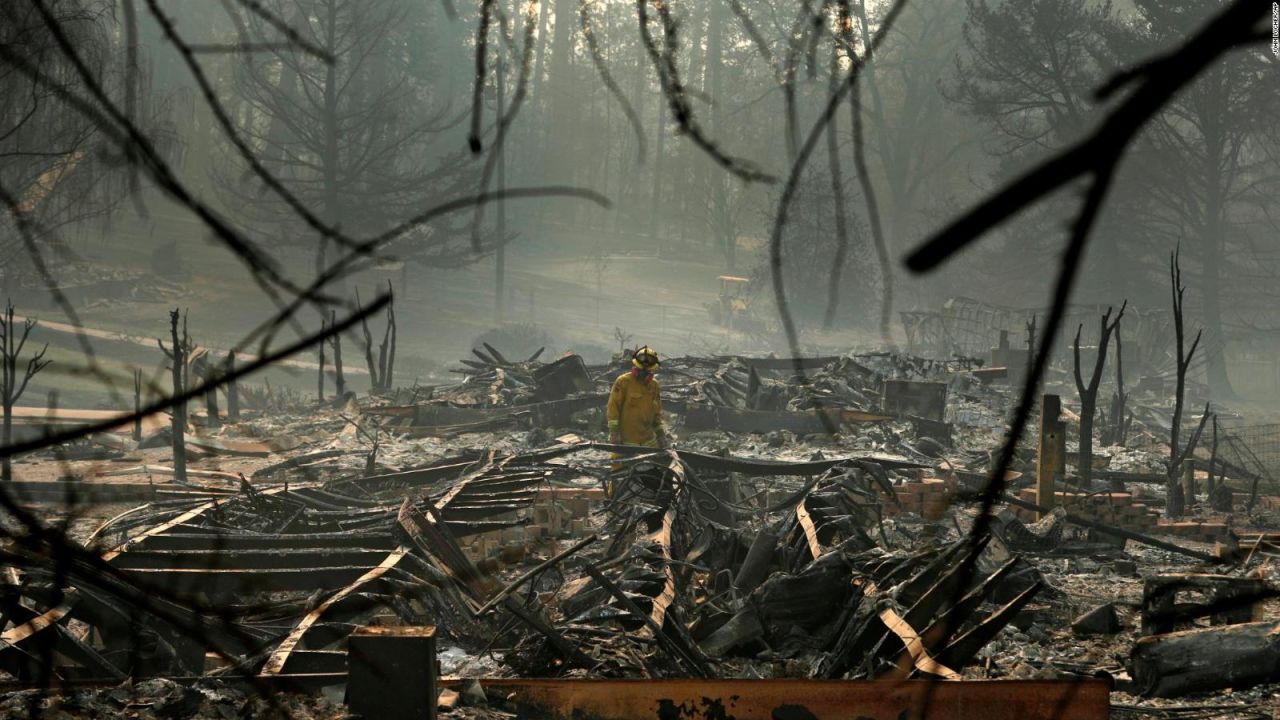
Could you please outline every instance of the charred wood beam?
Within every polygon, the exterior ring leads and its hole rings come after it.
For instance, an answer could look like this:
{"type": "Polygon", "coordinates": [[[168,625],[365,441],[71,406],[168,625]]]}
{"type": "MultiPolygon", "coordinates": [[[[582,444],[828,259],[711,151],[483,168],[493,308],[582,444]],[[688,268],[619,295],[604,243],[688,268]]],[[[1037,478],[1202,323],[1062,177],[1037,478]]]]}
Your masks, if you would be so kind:
{"type": "Polygon", "coordinates": [[[301,549],[289,548],[237,550],[167,550],[137,549],[118,558],[113,564],[117,567],[129,570],[244,570],[248,571],[269,570],[297,570],[311,568],[371,567],[380,563],[387,553],[386,549],[350,548],[329,548],[316,547],[301,549]]]}
{"type": "MultiPolygon", "coordinates": [[[[1223,562],[1221,558],[1195,550],[1186,548],[1137,532],[1099,522],[1069,513],[1064,518],[1069,522],[1107,534],[1159,548],[1209,563],[1218,564],[1223,562]]],[[[1048,508],[1005,494],[1000,499],[1005,503],[1043,513],[1051,512],[1048,508]]],[[[975,493],[962,493],[956,497],[969,501],[977,501],[981,498],[975,493]]]]}
{"type": "Polygon", "coordinates": [[[178,595],[215,594],[221,596],[241,596],[254,593],[325,590],[342,588],[356,581],[369,570],[367,565],[295,568],[263,568],[255,569],[233,568],[135,568],[127,570],[129,574],[143,582],[167,588],[178,595]]]}
{"type": "Polygon", "coordinates": [[[666,634],[661,627],[654,622],[651,615],[646,613],[628,596],[611,581],[599,569],[587,563],[583,568],[595,581],[619,602],[632,615],[642,620],[660,646],[667,650],[676,661],[685,666],[686,670],[696,677],[704,678],[711,677],[712,673],[705,660],[691,647],[686,647],[680,642],[666,634]]]}
{"type": "Polygon", "coordinates": [[[386,534],[378,533],[304,533],[284,535],[252,535],[212,532],[207,528],[199,528],[202,532],[154,535],[137,544],[138,549],[160,551],[234,552],[252,550],[285,550],[324,547],[333,549],[350,548],[375,548],[385,552],[394,549],[393,538],[386,534]]]}
{"type": "Polygon", "coordinates": [[[1258,684],[1280,680],[1280,637],[1274,621],[1267,621],[1191,630],[1141,638],[1134,646],[1129,659],[1129,668],[1140,694],[1164,697],[1174,697],[1191,693],[1220,690],[1225,688],[1242,689],[1258,684]]]}
{"type": "Polygon", "coordinates": [[[951,668],[963,668],[977,653],[984,646],[1019,613],[1044,586],[1038,579],[1034,584],[992,614],[988,618],[955,639],[937,657],[938,661],[951,668]]]}
{"type": "Polygon", "coordinates": [[[598,534],[592,534],[546,560],[523,574],[518,578],[507,585],[474,612],[475,617],[481,616],[503,598],[546,570],[598,540],[598,534]]]}
{"type": "MultiPolygon", "coordinates": [[[[494,590],[492,581],[484,577],[462,550],[440,517],[439,508],[444,507],[440,503],[425,506],[422,511],[416,510],[407,497],[398,515],[398,521],[409,537],[426,555],[439,564],[441,570],[464,588],[476,604],[494,590]]],[[[508,596],[500,601],[503,609],[542,635],[573,667],[593,668],[599,663],[565,638],[539,614],[508,596]]],[[[477,474],[487,471],[493,463],[492,455],[477,474]]],[[[447,495],[443,503],[450,499],[447,495]]]]}
{"type": "Polygon", "coordinates": [[[352,582],[332,595],[300,620],[266,660],[260,674],[265,675],[277,675],[282,672],[290,654],[299,644],[312,626],[319,622],[332,607],[347,597],[358,592],[362,587],[379,579],[398,564],[409,552],[409,547],[401,546],[385,556],[378,566],[366,571],[352,582]]]}

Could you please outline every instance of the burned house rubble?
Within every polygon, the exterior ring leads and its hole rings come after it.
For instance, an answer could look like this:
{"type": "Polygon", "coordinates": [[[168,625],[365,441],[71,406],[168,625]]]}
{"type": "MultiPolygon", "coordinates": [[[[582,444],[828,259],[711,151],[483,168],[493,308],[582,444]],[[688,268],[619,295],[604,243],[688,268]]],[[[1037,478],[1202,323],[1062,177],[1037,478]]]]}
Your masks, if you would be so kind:
{"type": "Polygon", "coordinates": [[[5,578],[2,662],[9,706],[36,701],[48,712],[166,717],[240,717],[275,711],[301,716],[391,717],[430,712],[466,717],[649,716],[666,701],[691,717],[769,717],[768,707],[839,708],[859,697],[868,717],[889,717],[913,707],[915,695],[867,692],[861,685],[743,685],[750,680],[799,681],[935,681],[938,716],[976,717],[965,697],[995,704],[994,717],[1035,717],[1065,703],[1067,717],[1146,715],[1264,717],[1275,712],[1280,652],[1274,562],[1280,550],[1280,495],[1266,463],[1228,432],[1188,454],[1183,517],[1166,518],[1167,447],[1159,440],[1172,412],[1160,394],[1134,390],[1116,443],[1095,448],[1088,487],[1076,472],[1073,393],[1051,374],[1036,442],[1024,442],[988,515],[981,513],[994,453],[1016,394],[1001,369],[973,358],[939,362],[889,352],[806,358],[684,357],[663,362],[664,407],[676,437],[666,449],[609,444],[603,430],[606,393],[620,365],[587,365],[578,355],[512,360],[495,347],[480,347],[457,367],[459,382],[291,407],[243,407],[236,423],[193,413],[186,441],[188,480],[174,483],[164,441],[105,434],[59,452],[66,478],[14,483],[15,498],[65,514],[82,551],[67,559],[50,540],[16,542],[5,578]],[[650,689],[608,683],[648,679],[650,689]]]}

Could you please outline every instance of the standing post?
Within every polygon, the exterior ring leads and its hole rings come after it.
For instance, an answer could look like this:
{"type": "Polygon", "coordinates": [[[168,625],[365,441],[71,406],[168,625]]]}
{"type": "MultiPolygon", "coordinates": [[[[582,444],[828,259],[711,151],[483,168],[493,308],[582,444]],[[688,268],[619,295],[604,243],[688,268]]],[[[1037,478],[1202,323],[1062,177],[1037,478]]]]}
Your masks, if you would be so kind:
{"type": "Polygon", "coordinates": [[[236,360],[236,354],[234,350],[230,350],[227,360],[227,371],[231,378],[227,386],[227,417],[230,422],[239,422],[239,410],[238,383],[234,376],[236,360]]]}
{"type": "Polygon", "coordinates": [[[1210,506],[1216,509],[1217,503],[1217,484],[1215,476],[1216,472],[1218,445],[1218,422],[1216,412],[1212,418],[1212,442],[1207,477],[1206,493],[1210,506]]]}
{"type": "Polygon", "coordinates": [[[1182,473],[1183,495],[1186,505],[1189,506],[1194,503],[1196,491],[1195,482],[1195,464],[1193,458],[1188,457],[1182,464],[1182,473]]]}
{"type": "Polygon", "coordinates": [[[1065,473],[1065,425],[1059,418],[1061,408],[1059,395],[1045,394],[1042,398],[1041,417],[1036,479],[1037,497],[1037,505],[1051,509],[1055,504],[1055,491],[1057,476],[1065,473]]]}
{"type": "Polygon", "coordinates": [[[317,386],[318,402],[323,404],[324,400],[324,380],[325,358],[325,347],[328,340],[323,337],[325,332],[326,324],[322,318],[321,331],[321,340],[319,344],[318,372],[317,379],[317,386]]]}
{"type": "MultiPolygon", "coordinates": [[[[37,324],[34,319],[24,319],[21,333],[16,332],[14,308],[11,302],[7,302],[0,316],[0,389],[0,402],[3,406],[0,422],[0,446],[8,446],[12,440],[12,419],[14,406],[24,392],[30,379],[52,362],[43,359],[48,347],[47,342],[39,352],[28,358],[27,364],[19,379],[18,359],[32,330],[37,324]]],[[[12,480],[11,458],[7,455],[0,459],[0,479],[7,483],[12,480]]]]}
{"type": "MultiPolygon", "coordinates": [[[[221,427],[216,387],[210,387],[205,394],[205,398],[208,428],[216,429],[221,427]]],[[[211,360],[211,353],[205,353],[199,361],[201,365],[200,375],[205,382],[211,382],[217,374],[211,360]]]]}
{"type": "MultiPolygon", "coordinates": [[[[330,339],[334,353],[333,354],[335,373],[335,384],[337,396],[340,398],[345,394],[345,381],[343,373],[343,367],[341,351],[341,337],[340,333],[335,332],[330,339]]],[[[330,323],[330,327],[333,328],[337,326],[336,317],[336,311],[331,311],[330,323]]]]}
{"type": "MultiPolygon", "coordinates": [[[[141,406],[142,372],[139,368],[134,370],[134,409],[136,415],[141,412],[141,406]]],[[[142,418],[139,416],[135,418],[133,426],[132,437],[135,442],[140,442],[142,439],[142,418]]]]}
{"type": "MultiPolygon", "coordinates": [[[[187,482],[185,448],[186,406],[185,402],[178,402],[171,410],[171,429],[174,470],[174,481],[178,483],[187,482]]],[[[171,365],[172,391],[175,397],[183,393],[185,388],[183,371],[186,364],[187,345],[184,338],[179,336],[178,326],[180,311],[176,309],[170,312],[172,350],[167,352],[171,365]]],[[[164,350],[162,343],[160,348],[164,350]]]]}
{"type": "Polygon", "coordinates": [[[435,720],[437,706],[435,628],[418,626],[360,626],[350,636],[348,642],[348,663],[349,669],[346,702],[352,711],[361,716],[370,718],[383,717],[417,718],[435,720]]]}

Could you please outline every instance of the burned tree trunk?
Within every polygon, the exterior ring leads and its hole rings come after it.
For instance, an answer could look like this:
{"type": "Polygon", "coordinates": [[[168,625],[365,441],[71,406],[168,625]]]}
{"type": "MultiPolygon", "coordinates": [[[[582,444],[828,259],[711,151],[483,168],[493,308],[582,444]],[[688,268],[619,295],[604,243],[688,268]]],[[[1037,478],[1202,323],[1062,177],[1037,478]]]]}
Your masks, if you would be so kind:
{"type": "MultiPolygon", "coordinates": [[[[162,341],[158,341],[161,349],[169,360],[171,365],[172,393],[176,398],[185,391],[184,370],[187,363],[187,337],[180,337],[178,326],[181,311],[176,309],[170,311],[171,339],[172,349],[166,349],[162,341]]],[[[171,410],[171,428],[174,475],[175,482],[185,483],[187,478],[185,450],[186,406],[185,402],[178,402],[171,410]]]]}
{"type": "Polygon", "coordinates": [[[1218,422],[1216,412],[1212,418],[1212,436],[1208,469],[1207,473],[1206,488],[1207,496],[1211,506],[1217,509],[1217,484],[1215,478],[1217,461],[1218,445],[1218,422]]]}
{"type": "Polygon", "coordinates": [[[394,292],[388,280],[388,295],[390,299],[386,310],[387,318],[387,323],[379,350],[378,369],[379,387],[384,393],[392,390],[397,331],[394,310],[394,292]]]}
{"type": "Polygon", "coordinates": [[[133,424],[132,437],[135,442],[140,442],[142,438],[141,399],[142,379],[142,372],[139,368],[134,371],[134,411],[137,416],[133,424]]]}
{"type": "Polygon", "coordinates": [[[1103,439],[1104,445],[1124,445],[1127,440],[1128,431],[1132,421],[1127,409],[1127,402],[1128,396],[1125,390],[1124,383],[1122,337],[1118,323],[1114,333],[1115,345],[1115,364],[1116,386],[1106,420],[1106,427],[1103,439]]]}
{"type": "MultiPolygon", "coordinates": [[[[380,393],[390,391],[392,385],[396,347],[397,331],[394,309],[394,291],[388,281],[388,295],[390,299],[386,311],[387,318],[383,337],[378,347],[377,354],[375,358],[373,337],[366,318],[361,318],[361,331],[363,339],[363,353],[370,379],[370,385],[372,393],[380,393]]],[[[357,291],[356,303],[360,306],[359,296],[357,291]]]]}
{"type": "MultiPolygon", "coordinates": [[[[375,363],[373,352],[373,342],[371,333],[367,322],[367,318],[361,317],[361,329],[363,337],[364,355],[368,372],[370,377],[371,391],[375,393],[379,392],[382,387],[378,366],[375,363]]],[[[361,307],[358,290],[356,291],[356,302],[358,310],[361,307]]]]}
{"type": "Polygon", "coordinates": [[[1080,340],[1083,324],[1078,326],[1073,349],[1075,381],[1081,405],[1080,417],[1078,470],[1082,487],[1089,488],[1091,484],[1092,472],[1093,429],[1096,412],[1098,392],[1111,336],[1117,331],[1127,305],[1127,300],[1116,315],[1114,321],[1110,321],[1111,307],[1101,316],[1099,342],[1093,370],[1088,385],[1084,382],[1081,371],[1080,350],[1080,340]]]}
{"type": "Polygon", "coordinates": [[[1134,646],[1129,662],[1131,675],[1142,694],[1169,697],[1228,688],[1239,689],[1280,679],[1280,628],[1273,622],[1255,622],[1170,633],[1142,638],[1134,646]]]}
{"type": "Polygon", "coordinates": [[[1037,318],[1034,314],[1026,324],[1027,336],[1027,361],[1026,374],[1031,375],[1034,368],[1034,360],[1036,353],[1037,318]]]}
{"type": "Polygon", "coordinates": [[[236,352],[233,350],[229,352],[227,360],[227,371],[231,378],[227,385],[227,417],[230,422],[237,422],[239,419],[239,408],[238,385],[234,373],[236,361],[236,352]]]}
{"type": "MultiPolygon", "coordinates": [[[[29,359],[20,380],[17,363],[31,331],[37,325],[35,320],[25,319],[21,335],[16,333],[13,304],[9,301],[0,317],[0,393],[0,403],[3,409],[3,418],[0,427],[0,446],[8,446],[12,440],[12,419],[14,406],[24,393],[30,380],[52,362],[43,360],[47,345],[29,359]]],[[[6,454],[0,461],[0,480],[7,483],[12,480],[11,458],[6,454]]]]}
{"type": "MultiPolygon", "coordinates": [[[[334,331],[329,340],[334,352],[335,382],[335,392],[340,399],[345,393],[345,380],[343,374],[343,367],[341,351],[341,334],[334,331]]],[[[336,311],[331,311],[330,323],[330,327],[336,327],[337,323],[336,316],[336,311]]]]}
{"type": "Polygon", "coordinates": [[[210,387],[205,393],[205,401],[208,427],[213,428],[220,428],[221,422],[217,394],[217,388],[210,382],[216,377],[216,371],[209,359],[207,352],[202,359],[201,367],[198,374],[210,387]]]}
{"type": "MultiPolygon", "coordinates": [[[[319,349],[317,383],[317,397],[318,403],[324,403],[324,387],[325,357],[325,351],[326,341],[322,340],[319,344],[319,349]]],[[[326,325],[325,321],[322,318],[321,335],[323,338],[326,325]]]]}
{"type": "Polygon", "coordinates": [[[1172,518],[1178,518],[1182,516],[1186,501],[1179,483],[1179,466],[1183,456],[1179,451],[1179,438],[1181,419],[1185,398],[1185,385],[1188,368],[1201,338],[1199,330],[1189,348],[1184,354],[1184,287],[1181,280],[1179,250],[1171,254],[1170,271],[1176,346],[1176,378],[1175,403],[1171,426],[1170,443],[1170,460],[1166,478],[1167,504],[1167,515],[1172,518]]]}
{"type": "MultiPolygon", "coordinates": [[[[1210,406],[1207,402],[1197,426],[1186,446],[1180,453],[1172,453],[1171,464],[1174,467],[1183,467],[1186,462],[1191,459],[1203,433],[1204,428],[1210,413],[1210,406]]],[[[1194,476],[1194,465],[1189,463],[1184,466],[1182,499],[1185,505],[1193,502],[1195,497],[1194,476]]]]}

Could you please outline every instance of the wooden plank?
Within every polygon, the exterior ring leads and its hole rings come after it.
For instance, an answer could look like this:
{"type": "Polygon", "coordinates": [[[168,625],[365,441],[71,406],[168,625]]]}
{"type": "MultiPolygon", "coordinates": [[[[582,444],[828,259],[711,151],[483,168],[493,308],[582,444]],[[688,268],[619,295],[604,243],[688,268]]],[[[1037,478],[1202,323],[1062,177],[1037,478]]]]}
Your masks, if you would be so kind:
{"type": "Polygon", "coordinates": [[[927,651],[919,635],[909,623],[890,608],[885,608],[880,614],[880,618],[888,628],[892,632],[902,641],[905,651],[910,658],[914,667],[919,670],[942,678],[946,680],[960,680],[960,674],[936,661],[927,651]]]}
{"type": "MultiPolygon", "coordinates": [[[[1059,395],[1045,394],[1042,398],[1036,481],[1037,504],[1051,509],[1056,503],[1055,487],[1058,477],[1065,474],[1065,424],[1058,419],[1061,407],[1059,395]]],[[[1041,512],[1039,517],[1044,518],[1046,513],[1041,512]]]]}
{"type": "Polygon", "coordinates": [[[164,523],[150,527],[141,533],[130,538],[113,550],[103,554],[102,559],[109,563],[122,553],[143,542],[150,537],[163,534],[173,527],[190,521],[198,517],[215,506],[215,502],[209,501],[196,506],[164,523]]]}
{"type": "Polygon", "coordinates": [[[804,533],[809,550],[814,560],[818,558],[825,552],[817,536],[816,527],[808,511],[803,500],[796,507],[796,512],[797,519],[804,533]]]}
{"type": "Polygon", "coordinates": [[[72,588],[65,593],[63,603],[31,619],[0,634],[0,639],[5,647],[18,644],[37,633],[56,624],[70,612],[78,598],[76,589],[72,588]]]}
{"type": "Polygon", "coordinates": [[[353,582],[332,595],[301,619],[298,623],[272,653],[264,665],[260,675],[269,676],[281,674],[290,654],[313,625],[317,623],[328,609],[338,602],[358,591],[361,587],[380,578],[399,563],[409,552],[409,548],[402,545],[387,555],[377,567],[370,569],[353,582]]]}
{"type": "Polygon", "coordinates": [[[650,614],[651,626],[642,627],[637,631],[644,637],[652,637],[651,627],[662,628],[665,620],[667,610],[676,598],[676,586],[672,560],[674,560],[673,539],[673,529],[678,513],[677,509],[686,484],[684,469],[677,455],[673,451],[668,451],[671,458],[668,466],[672,474],[672,494],[660,528],[651,538],[658,545],[665,561],[663,565],[664,583],[660,592],[653,600],[650,614]]]}

